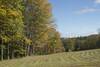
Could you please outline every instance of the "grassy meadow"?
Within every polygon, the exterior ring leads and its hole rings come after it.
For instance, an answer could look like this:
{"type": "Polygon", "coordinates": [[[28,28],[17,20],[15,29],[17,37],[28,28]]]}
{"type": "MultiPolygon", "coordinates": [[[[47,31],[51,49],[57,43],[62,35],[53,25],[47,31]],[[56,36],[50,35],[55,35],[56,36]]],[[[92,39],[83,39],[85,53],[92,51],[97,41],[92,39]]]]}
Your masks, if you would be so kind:
{"type": "Polygon", "coordinates": [[[35,56],[27,57],[20,59],[7,60],[3,61],[0,62],[0,67],[100,67],[100,49],[96,49],[94,50],[90,50],[75,52],[67,52],[55,54],[49,55],[39,56],[35,56]]]}

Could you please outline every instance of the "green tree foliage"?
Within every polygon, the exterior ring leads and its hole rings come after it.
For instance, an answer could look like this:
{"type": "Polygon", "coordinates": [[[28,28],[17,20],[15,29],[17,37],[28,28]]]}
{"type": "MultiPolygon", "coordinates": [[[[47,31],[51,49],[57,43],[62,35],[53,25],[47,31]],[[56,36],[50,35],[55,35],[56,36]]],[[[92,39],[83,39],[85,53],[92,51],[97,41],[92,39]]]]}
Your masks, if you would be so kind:
{"type": "Polygon", "coordinates": [[[62,45],[62,43],[60,39],[60,35],[59,34],[54,27],[54,22],[52,22],[52,18],[51,7],[50,2],[49,4],[48,0],[0,0],[0,56],[1,60],[6,59],[10,59],[17,58],[25,56],[27,56],[35,54],[49,54],[64,51],[64,49],[62,45]]]}
{"type": "Polygon", "coordinates": [[[23,22],[22,17],[23,19],[22,13],[20,9],[14,8],[17,7],[19,5],[21,8],[21,5],[17,3],[16,4],[16,5],[15,7],[14,3],[18,1],[17,0],[14,2],[14,0],[13,1],[13,2],[8,0],[3,1],[5,0],[0,0],[0,37],[1,51],[1,55],[0,56],[2,56],[1,60],[3,60],[3,58],[6,59],[6,55],[5,57],[6,53],[7,55],[8,60],[11,56],[11,58],[14,56],[15,52],[14,53],[15,49],[15,48],[12,47],[14,46],[19,42],[17,41],[22,40],[19,38],[22,38],[23,34],[24,23],[23,22]],[[5,49],[2,48],[2,45],[5,46],[5,49]]]}
{"type": "Polygon", "coordinates": [[[97,35],[92,35],[84,37],[68,38],[63,39],[65,38],[62,39],[62,40],[66,51],[70,50],[71,51],[83,50],[87,50],[92,49],[100,48],[100,35],[99,34],[97,35]]]}
{"type": "MultiPolygon", "coordinates": [[[[46,26],[47,22],[48,21],[49,21],[47,17],[46,19],[47,15],[44,15],[47,13],[43,13],[46,11],[45,7],[47,6],[45,5],[49,3],[43,3],[46,1],[38,0],[39,1],[35,0],[26,0],[24,1],[25,5],[25,12],[22,14],[24,14],[25,28],[26,36],[30,39],[32,40],[32,45],[28,46],[30,47],[30,54],[31,54],[35,51],[32,49],[36,49],[33,47],[37,47],[37,45],[41,44],[42,45],[41,41],[42,37],[43,35],[44,37],[44,32],[48,31],[47,30],[47,24],[46,26]]],[[[48,7],[47,7],[48,9],[50,8],[48,7]]]]}
{"type": "MultiPolygon", "coordinates": [[[[24,1],[25,5],[26,9],[25,7],[25,12],[23,13],[24,15],[25,27],[27,39],[28,38],[32,40],[32,45],[30,45],[30,51],[31,49],[30,53],[31,52],[30,54],[36,53],[37,54],[44,54],[44,52],[49,53],[50,53],[50,48],[54,48],[50,46],[52,45],[49,43],[53,42],[50,40],[52,36],[50,36],[49,32],[53,26],[53,22],[51,22],[52,18],[51,10],[51,6],[49,2],[47,1],[49,0],[26,0],[24,1]]],[[[55,33],[52,34],[55,35],[55,33]]],[[[53,37],[54,38],[57,36],[53,37]]],[[[57,44],[56,42],[55,44],[57,44]]]]}

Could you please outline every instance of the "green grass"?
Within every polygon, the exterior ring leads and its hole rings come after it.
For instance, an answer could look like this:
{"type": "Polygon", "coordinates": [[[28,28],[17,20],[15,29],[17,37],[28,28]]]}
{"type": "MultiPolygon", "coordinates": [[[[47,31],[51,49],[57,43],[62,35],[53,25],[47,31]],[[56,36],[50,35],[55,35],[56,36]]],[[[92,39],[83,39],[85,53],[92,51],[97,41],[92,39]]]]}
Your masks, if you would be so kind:
{"type": "Polygon", "coordinates": [[[67,52],[55,54],[42,56],[35,56],[27,57],[20,59],[8,60],[0,62],[0,67],[100,67],[100,49],[97,49],[93,50],[82,51],[76,52],[67,52]]]}

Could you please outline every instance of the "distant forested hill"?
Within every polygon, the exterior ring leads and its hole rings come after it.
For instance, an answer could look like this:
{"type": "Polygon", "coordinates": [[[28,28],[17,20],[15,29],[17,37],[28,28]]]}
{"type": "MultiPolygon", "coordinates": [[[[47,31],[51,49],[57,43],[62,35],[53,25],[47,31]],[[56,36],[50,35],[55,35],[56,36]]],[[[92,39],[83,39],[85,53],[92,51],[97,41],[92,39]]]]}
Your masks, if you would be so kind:
{"type": "Polygon", "coordinates": [[[100,48],[100,35],[98,34],[94,35],[93,35],[81,37],[77,37],[73,38],[75,37],[71,38],[62,38],[62,41],[66,51],[73,51],[86,50],[93,49],[100,48]]]}

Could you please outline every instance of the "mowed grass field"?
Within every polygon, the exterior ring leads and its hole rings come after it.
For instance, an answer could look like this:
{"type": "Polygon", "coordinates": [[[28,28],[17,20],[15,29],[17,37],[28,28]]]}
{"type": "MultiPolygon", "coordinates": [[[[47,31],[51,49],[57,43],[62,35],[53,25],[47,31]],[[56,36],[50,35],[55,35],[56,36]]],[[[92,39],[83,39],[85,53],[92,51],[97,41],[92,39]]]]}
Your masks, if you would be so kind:
{"type": "Polygon", "coordinates": [[[76,52],[67,52],[55,54],[49,55],[39,56],[35,56],[27,57],[20,59],[9,60],[3,61],[0,62],[0,67],[100,67],[100,49],[97,49],[93,50],[82,51],[76,52]]]}

